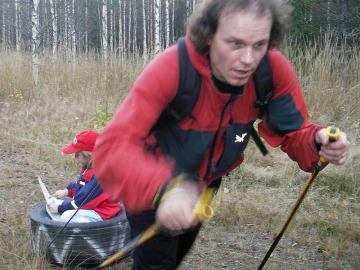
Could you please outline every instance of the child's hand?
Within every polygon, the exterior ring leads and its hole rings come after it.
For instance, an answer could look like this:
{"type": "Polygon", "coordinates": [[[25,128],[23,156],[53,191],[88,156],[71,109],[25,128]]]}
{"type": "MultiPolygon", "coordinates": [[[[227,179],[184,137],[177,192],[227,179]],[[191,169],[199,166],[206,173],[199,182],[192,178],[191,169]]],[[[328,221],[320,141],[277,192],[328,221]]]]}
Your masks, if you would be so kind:
{"type": "Polygon", "coordinates": [[[58,213],[58,205],[54,204],[47,204],[48,208],[49,208],[50,212],[54,213],[58,213]]]}
{"type": "Polygon", "coordinates": [[[67,196],[68,194],[68,190],[66,189],[62,189],[64,190],[57,190],[54,194],[54,195],[57,199],[61,199],[67,196]]]}

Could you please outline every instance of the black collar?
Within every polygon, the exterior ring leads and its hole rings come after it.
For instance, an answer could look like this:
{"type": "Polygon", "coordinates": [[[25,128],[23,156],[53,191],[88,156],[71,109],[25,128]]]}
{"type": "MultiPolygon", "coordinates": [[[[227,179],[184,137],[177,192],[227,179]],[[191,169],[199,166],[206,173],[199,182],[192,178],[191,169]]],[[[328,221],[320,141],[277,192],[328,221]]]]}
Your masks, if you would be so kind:
{"type": "Polygon", "coordinates": [[[223,93],[236,95],[240,95],[243,93],[244,87],[245,86],[237,86],[231,85],[225,82],[221,81],[213,75],[212,74],[212,79],[216,87],[219,91],[223,93]]]}

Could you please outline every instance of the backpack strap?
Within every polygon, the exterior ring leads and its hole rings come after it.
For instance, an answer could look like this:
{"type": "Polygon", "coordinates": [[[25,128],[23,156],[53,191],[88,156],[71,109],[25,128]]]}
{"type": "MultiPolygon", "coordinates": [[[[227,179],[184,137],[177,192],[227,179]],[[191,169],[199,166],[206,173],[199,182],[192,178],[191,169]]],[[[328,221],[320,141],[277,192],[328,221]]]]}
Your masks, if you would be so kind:
{"type": "MultiPolygon", "coordinates": [[[[256,95],[256,100],[254,103],[254,107],[259,108],[259,113],[258,118],[261,118],[264,112],[267,108],[269,102],[274,92],[272,77],[272,72],[270,63],[268,53],[261,60],[259,65],[254,74],[254,79],[256,95]]],[[[266,148],[254,126],[252,126],[251,134],[254,141],[261,152],[264,156],[269,153],[266,148]]]]}
{"type": "Polygon", "coordinates": [[[260,114],[259,112],[258,118],[262,118],[261,117],[269,102],[274,92],[272,77],[272,71],[269,58],[267,53],[262,59],[254,74],[254,80],[257,100],[253,103],[255,107],[260,109],[260,114]]]}
{"type": "Polygon", "coordinates": [[[179,66],[180,71],[177,94],[174,99],[161,114],[155,128],[166,127],[177,123],[183,119],[191,115],[191,113],[198,99],[200,91],[201,81],[201,76],[191,63],[186,46],[184,37],[178,38],[179,66]]]}
{"type": "Polygon", "coordinates": [[[264,156],[268,154],[268,151],[265,145],[261,139],[257,131],[254,126],[253,124],[251,127],[251,135],[255,143],[260,151],[264,156]]]}

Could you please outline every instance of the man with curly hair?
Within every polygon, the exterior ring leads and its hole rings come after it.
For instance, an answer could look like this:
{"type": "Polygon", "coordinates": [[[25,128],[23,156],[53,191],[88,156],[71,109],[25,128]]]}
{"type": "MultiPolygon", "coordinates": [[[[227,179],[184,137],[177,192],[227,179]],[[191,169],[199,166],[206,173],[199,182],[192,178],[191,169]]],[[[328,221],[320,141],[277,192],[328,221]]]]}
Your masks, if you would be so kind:
{"type": "Polygon", "coordinates": [[[201,82],[198,99],[190,115],[176,123],[156,128],[159,117],[174,99],[177,93],[180,67],[177,43],[156,57],[147,67],[136,81],[131,91],[97,142],[94,153],[94,166],[102,187],[111,194],[112,198],[123,202],[128,214],[132,237],[137,235],[156,221],[164,230],[133,252],[134,263],[133,269],[175,269],[190,249],[197,236],[200,223],[193,210],[201,192],[207,186],[220,184],[221,178],[242,163],[251,128],[259,114],[259,108],[255,107],[256,94],[253,75],[263,57],[267,54],[271,67],[274,92],[258,126],[260,136],[273,147],[279,147],[305,171],[312,171],[322,155],[331,163],[340,165],[345,162],[349,146],[346,134],[341,132],[338,142],[330,143],[324,126],[314,124],[309,121],[307,111],[298,81],[288,61],[275,47],[280,44],[289,26],[291,8],[285,0],[206,0],[190,18],[185,41],[186,48],[192,65],[201,76],[201,82]],[[186,179],[161,198],[166,185],[180,173],[185,173],[186,179]]]}

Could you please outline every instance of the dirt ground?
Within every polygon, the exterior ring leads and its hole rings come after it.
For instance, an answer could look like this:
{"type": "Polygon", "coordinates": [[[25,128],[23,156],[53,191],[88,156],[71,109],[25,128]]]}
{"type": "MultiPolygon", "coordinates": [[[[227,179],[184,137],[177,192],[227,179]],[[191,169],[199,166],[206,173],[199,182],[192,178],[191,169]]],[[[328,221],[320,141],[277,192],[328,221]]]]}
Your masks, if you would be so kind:
{"type": "MultiPolygon", "coordinates": [[[[68,173],[62,165],[56,165],[50,157],[47,162],[41,161],[39,157],[46,154],[41,144],[35,146],[33,142],[23,141],[5,137],[0,144],[0,207],[1,211],[0,220],[0,227],[1,239],[9,242],[1,245],[2,250],[6,244],[9,253],[14,254],[7,259],[0,260],[0,269],[36,269],[29,267],[21,268],[24,264],[20,262],[22,257],[28,258],[33,256],[29,241],[29,213],[32,207],[43,200],[37,182],[37,175],[43,175],[49,182],[50,187],[54,188],[56,179],[68,173]],[[11,261],[15,262],[16,267],[11,266],[11,261]]],[[[227,228],[219,223],[216,218],[204,226],[194,247],[179,269],[256,269],[271,244],[273,235],[254,224],[244,224],[240,226],[227,228]]],[[[345,253],[343,257],[334,257],[323,254],[320,246],[306,246],[290,241],[286,234],[285,234],[264,269],[360,269],[360,260],[355,258],[347,258],[345,253]]],[[[110,269],[126,269],[130,267],[129,259],[110,269]]],[[[61,269],[57,267],[47,265],[44,269],[61,269]]]]}

